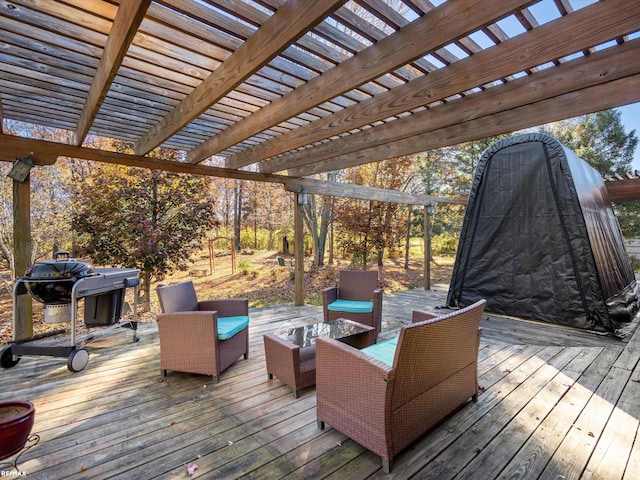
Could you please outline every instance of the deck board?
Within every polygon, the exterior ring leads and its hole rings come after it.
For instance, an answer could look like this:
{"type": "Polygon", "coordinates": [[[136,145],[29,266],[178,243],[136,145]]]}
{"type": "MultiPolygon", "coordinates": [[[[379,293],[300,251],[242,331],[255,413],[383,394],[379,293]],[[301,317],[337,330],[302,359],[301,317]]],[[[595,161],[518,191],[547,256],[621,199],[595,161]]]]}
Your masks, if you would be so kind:
{"type": "MultiPolygon", "coordinates": [[[[236,361],[214,386],[210,377],[172,372],[162,381],[159,366],[159,347],[156,324],[141,324],[138,343],[132,343],[129,329],[94,336],[87,369],[74,374],[67,371],[65,359],[46,357],[23,357],[16,367],[0,371],[0,400],[20,399],[32,401],[36,407],[36,422],[32,431],[40,436],[40,442],[20,457],[18,467],[31,478],[42,479],[161,479],[188,478],[186,465],[197,464],[193,478],[231,478],[344,479],[389,478],[523,479],[572,478],[636,479],[640,462],[640,364],[640,339],[635,322],[628,327],[633,334],[622,339],[531,321],[486,314],[482,321],[483,333],[479,355],[479,383],[481,390],[477,404],[471,401],[400,454],[389,477],[381,472],[380,458],[333,429],[318,430],[315,419],[315,388],[304,389],[296,400],[290,388],[266,375],[262,335],[286,323],[299,325],[320,320],[322,315],[321,307],[280,305],[251,310],[249,359],[236,361]]],[[[412,308],[442,313],[443,289],[431,291],[414,290],[384,295],[382,339],[394,336],[404,322],[409,322],[412,308]]],[[[0,462],[5,471],[11,458],[0,462]]]]}

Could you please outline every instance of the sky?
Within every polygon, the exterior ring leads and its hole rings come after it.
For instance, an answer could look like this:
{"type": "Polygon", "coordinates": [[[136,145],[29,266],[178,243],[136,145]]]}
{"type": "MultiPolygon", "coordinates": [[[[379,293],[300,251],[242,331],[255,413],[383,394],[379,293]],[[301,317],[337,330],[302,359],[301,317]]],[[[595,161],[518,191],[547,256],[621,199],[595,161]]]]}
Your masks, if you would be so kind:
{"type": "MultiPolygon", "coordinates": [[[[636,103],[629,105],[615,108],[622,112],[621,119],[627,133],[628,133],[632,130],[635,130],[636,137],[640,138],[640,103],[636,103]]],[[[632,170],[636,170],[640,171],[640,144],[636,149],[632,166],[632,170]]]]}

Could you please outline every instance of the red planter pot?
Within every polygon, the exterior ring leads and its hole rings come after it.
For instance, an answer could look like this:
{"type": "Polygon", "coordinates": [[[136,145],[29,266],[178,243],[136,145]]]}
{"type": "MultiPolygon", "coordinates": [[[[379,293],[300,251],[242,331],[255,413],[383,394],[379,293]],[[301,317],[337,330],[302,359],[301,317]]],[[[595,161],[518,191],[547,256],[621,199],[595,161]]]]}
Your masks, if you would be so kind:
{"type": "Polygon", "coordinates": [[[29,436],[34,423],[35,411],[34,405],[29,402],[0,402],[0,460],[7,458],[19,452],[24,446],[29,436]]]}

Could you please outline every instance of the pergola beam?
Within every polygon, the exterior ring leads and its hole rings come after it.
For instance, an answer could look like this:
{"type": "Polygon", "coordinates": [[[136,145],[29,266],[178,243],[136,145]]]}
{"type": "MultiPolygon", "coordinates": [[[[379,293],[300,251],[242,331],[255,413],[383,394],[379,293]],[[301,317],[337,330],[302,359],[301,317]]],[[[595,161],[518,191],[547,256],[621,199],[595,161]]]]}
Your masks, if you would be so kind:
{"type": "MultiPolygon", "coordinates": [[[[229,127],[192,150],[187,157],[190,162],[196,163],[264,130],[266,126],[271,126],[287,120],[298,114],[334,98],[375,78],[406,64],[459,38],[481,27],[533,2],[525,0],[484,1],[480,6],[477,0],[456,0],[447,2],[414,21],[390,36],[359,52],[352,57],[265,106],[255,113],[229,127]]],[[[225,165],[230,168],[238,168],[247,165],[238,158],[236,163],[225,165]]]]}
{"type": "MultiPolygon", "coordinates": [[[[412,115],[335,140],[331,144],[317,146],[313,151],[312,158],[314,165],[304,158],[295,163],[301,166],[289,168],[288,173],[293,176],[301,176],[322,172],[332,165],[331,159],[355,153],[364,149],[369,149],[471,120],[505,111],[583,89],[588,86],[602,84],[640,73],[640,38],[611,48],[617,52],[614,60],[609,49],[573,61],[564,63],[552,69],[545,69],[524,77],[412,115]]],[[[295,157],[301,157],[304,151],[295,154],[295,157]]]]}
{"type": "Polygon", "coordinates": [[[625,202],[638,200],[640,197],[640,178],[634,178],[630,179],[626,179],[610,181],[606,181],[605,184],[608,192],[609,198],[612,202],[625,202]]]}
{"type": "Polygon", "coordinates": [[[76,145],[81,145],[89,131],[119,69],[151,2],[151,0],[121,0],[108,38],[89,92],[78,122],[74,139],[76,145]]]}
{"type": "Polygon", "coordinates": [[[343,4],[346,0],[328,0],[320,1],[290,0],[281,7],[249,38],[228,58],[217,68],[178,105],[135,144],[134,152],[139,155],[146,154],[191,122],[234,89],[308,31],[343,4]]]}
{"type": "Polygon", "coordinates": [[[168,161],[150,157],[110,152],[78,146],[0,134],[0,160],[10,161],[33,154],[34,164],[52,163],[50,159],[63,156],[121,165],[183,173],[243,180],[283,184],[288,191],[299,192],[304,188],[305,192],[322,195],[339,196],[347,198],[419,205],[424,205],[434,202],[454,204],[465,204],[467,199],[413,194],[409,193],[351,184],[347,184],[304,178],[296,178],[283,175],[268,174],[172,161],[168,161]]]}
{"type": "MultiPolygon", "coordinates": [[[[544,63],[551,58],[559,58],[605,42],[612,36],[637,30],[640,23],[640,3],[631,9],[620,8],[618,14],[605,16],[603,4],[597,3],[535,29],[527,35],[518,36],[452,64],[445,69],[438,70],[405,84],[305,125],[230,157],[226,162],[229,167],[239,164],[248,164],[260,161],[260,172],[271,173],[355,151],[361,147],[356,137],[366,137],[370,140],[380,141],[379,130],[395,129],[399,133],[405,131],[407,137],[413,133],[396,123],[422,122],[424,117],[409,116],[314,147],[313,155],[309,155],[305,150],[270,158],[288,151],[318,142],[428,104],[474,88],[544,63]],[[557,31],[575,32],[562,42],[557,41],[557,31]],[[521,52],[520,56],[514,58],[513,51],[521,52]],[[535,49],[528,48],[532,42],[537,45],[535,49]]],[[[483,93],[493,92],[492,87],[483,93]]],[[[625,0],[616,0],[621,4],[625,0]]],[[[566,62],[572,64],[578,60],[566,62]]]]}
{"type": "Polygon", "coordinates": [[[421,152],[519,130],[633,103],[640,101],[640,75],[634,75],[600,85],[569,93],[545,100],[450,126],[372,148],[364,149],[352,154],[340,156],[296,169],[294,173],[307,175],[345,168],[421,152]]]}

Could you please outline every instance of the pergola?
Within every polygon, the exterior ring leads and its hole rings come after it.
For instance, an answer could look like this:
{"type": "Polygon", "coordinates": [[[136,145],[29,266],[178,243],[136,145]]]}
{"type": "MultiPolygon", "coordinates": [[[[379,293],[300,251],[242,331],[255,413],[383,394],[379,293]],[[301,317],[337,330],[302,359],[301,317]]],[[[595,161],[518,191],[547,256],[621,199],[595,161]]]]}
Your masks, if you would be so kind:
{"type": "MultiPolygon", "coordinates": [[[[63,156],[142,167],[283,184],[290,191],[424,205],[434,202],[460,203],[464,200],[395,192],[319,180],[318,174],[482,138],[640,101],[640,1],[515,0],[191,0],[1,0],[0,5],[0,117],[73,131],[73,143],[64,144],[17,137],[0,132],[0,160],[9,161],[30,157],[35,165],[51,164],[63,156]],[[84,147],[88,134],[134,142],[135,156],[84,147]],[[184,151],[184,162],[171,162],[145,156],[159,146],[184,151]],[[223,160],[224,167],[207,165],[211,157],[223,160]]],[[[14,182],[16,271],[28,267],[29,182],[14,182]]],[[[302,261],[296,262],[298,282],[302,283],[302,261]]],[[[303,229],[298,207],[296,229],[303,229]]]]}

